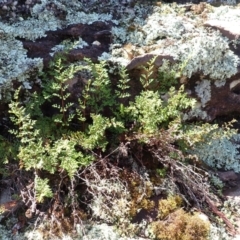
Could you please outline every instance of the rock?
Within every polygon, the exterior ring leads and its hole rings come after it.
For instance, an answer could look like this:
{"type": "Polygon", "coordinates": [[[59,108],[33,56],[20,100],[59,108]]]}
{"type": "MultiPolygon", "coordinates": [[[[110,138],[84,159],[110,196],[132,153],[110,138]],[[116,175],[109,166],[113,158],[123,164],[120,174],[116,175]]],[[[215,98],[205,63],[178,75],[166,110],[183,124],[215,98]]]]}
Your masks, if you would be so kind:
{"type": "Polygon", "coordinates": [[[198,217],[202,220],[206,222],[209,222],[210,223],[209,219],[207,215],[201,212],[198,214],[198,217]]]}
{"type": "MultiPolygon", "coordinates": [[[[240,113],[240,66],[238,62],[237,73],[230,78],[226,79],[226,83],[221,86],[217,85],[215,81],[211,81],[211,85],[210,89],[211,99],[207,102],[206,106],[203,106],[202,110],[207,113],[208,117],[208,121],[212,121],[218,117],[230,115],[233,113],[240,113]]],[[[240,21],[234,21],[232,20],[228,21],[216,19],[212,19],[204,22],[204,27],[210,27],[215,30],[219,30],[223,36],[227,37],[230,41],[234,41],[230,45],[231,50],[233,51],[235,55],[240,56],[240,46],[239,41],[240,33],[239,24],[240,26],[240,21]]],[[[196,82],[201,81],[201,77],[196,75],[188,81],[188,88],[194,97],[198,97],[196,93],[196,82]]],[[[205,79],[208,79],[207,75],[205,79]]]]}
{"type": "Polygon", "coordinates": [[[155,64],[156,67],[158,67],[162,65],[164,59],[168,60],[173,63],[174,61],[173,57],[169,55],[162,55],[154,53],[147,53],[142,55],[141,55],[134,58],[131,61],[127,66],[126,68],[129,70],[130,70],[140,67],[138,66],[143,66],[153,58],[156,57],[155,64]]]}
{"type": "Polygon", "coordinates": [[[216,20],[209,20],[204,23],[204,25],[207,27],[211,27],[217,29],[225,36],[231,40],[234,40],[239,38],[240,34],[240,27],[239,29],[240,24],[240,20],[236,22],[237,21],[230,21],[216,20]]]}
{"type": "MultiPolygon", "coordinates": [[[[81,19],[75,21],[75,24],[68,25],[71,19],[64,23],[68,15],[71,16],[73,11],[66,8],[69,12],[65,12],[66,16],[57,20],[56,23],[59,27],[52,31],[47,31],[45,37],[38,38],[31,41],[17,36],[17,41],[20,40],[27,51],[27,57],[30,59],[42,58],[46,68],[52,58],[53,48],[65,40],[76,40],[80,38],[88,45],[70,51],[67,55],[68,62],[80,61],[85,57],[91,58],[95,63],[104,52],[110,56],[108,60],[112,61],[118,58],[126,61],[128,69],[131,75],[136,74],[142,74],[138,70],[139,66],[144,65],[152,58],[156,56],[155,66],[160,67],[164,59],[168,59],[171,63],[180,62],[187,65],[183,70],[183,76],[180,80],[180,84],[185,84],[187,90],[191,96],[197,98],[201,104],[198,110],[204,112],[204,114],[194,115],[197,120],[202,119],[211,121],[218,117],[234,113],[240,113],[240,65],[238,61],[240,54],[240,42],[230,43],[214,30],[218,30],[230,40],[236,40],[240,37],[238,7],[232,8],[214,8],[206,3],[202,3],[191,7],[172,6],[161,4],[157,11],[148,10],[143,14],[134,8],[134,6],[131,7],[131,15],[145,18],[141,24],[135,22],[134,18],[119,21],[114,18],[114,13],[109,20],[100,21],[100,15],[93,16],[89,13],[89,17],[91,24],[81,23],[81,19]],[[123,51],[116,51],[114,56],[114,46],[123,51]],[[202,80],[206,80],[206,84],[201,84],[202,80]],[[167,14],[158,14],[162,11],[167,14]],[[95,16],[97,20],[91,20],[95,16]],[[122,26],[129,26],[124,29],[122,26]],[[212,31],[207,30],[210,27],[212,31]],[[126,46],[131,47],[128,50],[126,46]]],[[[48,12],[57,16],[58,11],[65,9],[63,8],[59,9],[54,5],[53,9],[48,12]]],[[[32,3],[28,6],[36,5],[37,0],[26,0],[25,3],[32,3]]],[[[34,11],[40,11],[39,16],[42,10],[39,5],[34,11]]],[[[17,22],[20,25],[28,22],[24,20],[17,22]]],[[[19,3],[13,5],[19,8],[20,6],[19,2],[10,1],[19,3]]],[[[7,6],[9,5],[1,3],[0,8],[7,6]]],[[[2,59],[6,58],[6,54],[3,50],[4,55],[2,59]]],[[[13,62],[13,66],[20,65],[13,62]]],[[[17,18],[22,17],[18,13],[17,18]]],[[[85,12],[82,16],[86,18],[85,12]]],[[[10,72],[8,69],[4,72],[10,72]]],[[[14,78],[18,76],[13,75],[11,71],[14,78]]]]}
{"type": "Polygon", "coordinates": [[[6,189],[1,189],[0,198],[0,205],[3,204],[4,204],[10,201],[11,199],[10,190],[8,186],[6,189]]]}
{"type": "Polygon", "coordinates": [[[97,58],[104,52],[108,51],[111,40],[110,35],[102,34],[98,34],[104,31],[110,32],[109,31],[111,28],[111,23],[95,22],[91,24],[75,24],[71,25],[66,28],[54,31],[47,32],[47,37],[42,38],[35,41],[31,41],[22,39],[23,46],[28,50],[28,57],[33,58],[43,58],[44,66],[46,67],[52,58],[50,54],[52,50],[51,49],[58,44],[67,39],[73,38],[77,40],[80,36],[85,42],[89,45],[80,49],[75,49],[70,51],[67,55],[69,61],[72,62],[76,61],[81,60],[85,57],[91,58],[92,60],[97,61],[97,58]],[[91,45],[95,41],[99,41],[100,45],[91,45]]]}
{"type": "Polygon", "coordinates": [[[224,182],[232,181],[233,180],[237,180],[238,178],[237,174],[233,171],[228,171],[224,172],[218,171],[217,174],[218,172],[218,177],[224,182]]]}
{"type": "MultiPolygon", "coordinates": [[[[207,101],[206,106],[201,109],[207,113],[208,117],[208,121],[212,121],[218,117],[230,115],[234,113],[239,113],[240,111],[240,73],[238,73],[238,74],[231,78],[227,80],[224,86],[219,87],[214,84],[214,82],[211,82],[210,87],[210,99],[211,100],[207,101]]],[[[187,88],[192,92],[192,96],[199,98],[196,93],[196,82],[199,81],[199,78],[200,77],[196,76],[191,79],[192,82],[188,81],[187,88]]]]}

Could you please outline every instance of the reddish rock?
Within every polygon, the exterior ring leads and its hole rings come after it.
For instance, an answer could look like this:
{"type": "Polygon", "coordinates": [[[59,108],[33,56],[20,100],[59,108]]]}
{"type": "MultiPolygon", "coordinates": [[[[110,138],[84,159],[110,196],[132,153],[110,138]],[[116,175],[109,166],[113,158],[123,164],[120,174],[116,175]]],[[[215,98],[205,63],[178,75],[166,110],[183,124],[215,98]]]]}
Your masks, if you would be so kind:
{"type": "Polygon", "coordinates": [[[221,87],[216,87],[213,82],[211,85],[211,101],[207,102],[206,106],[203,110],[207,112],[209,116],[210,121],[212,121],[216,118],[222,116],[226,116],[233,113],[240,113],[240,73],[239,73],[233,77],[232,78],[227,80],[225,85],[221,87]],[[234,83],[234,82],[238,83],[233,87],[231,87],[232,83],[234,83]]]}
{"type": "Polygon", "coordinates": [[[32,41],[22,39],[23,45],[28,51],[28,57],[33,58],[40,57],[38,58],[43,58],[44,66],[48,66],[49,62],[52,58],[49,53],[51,53],[51,49],[58,44],[67,39],[73,39],[77,40],[80,36],[89,45],[81,49],[75,49],[69,52],[68,56],[68,60],[71,62],[81,60],[85,57],[91,58],[91,59],[96,61],[98,57],[102,55],[103,52],[109,52],[109,45],[111,42],[111,31],[112,23],[107,23],[99,21],[100,22],[95,22],[89,25],[85,24],[75,24],[71,25],[64,29],[53,31],[48,31],[46,37],[32,41]],[[96,40],[100,42],[100,45],[98,46],[91,44],[96,40]]]}
{"type": "Polygon", "coordinates": [[[169,55],[158,55],[155,53],[148,53],[140,56],[138,56],[132,59],[130,63],[127,65],[127,69],[130,70],[134,69],[140,67],[138,66],[146,65],[146,63],[150,61],[152,58],[156,57],[155,64],[156,67],[158,67],[162,65],[164,59],[168,60],[173,63],[174,61],[173,57],[169,55]]]}

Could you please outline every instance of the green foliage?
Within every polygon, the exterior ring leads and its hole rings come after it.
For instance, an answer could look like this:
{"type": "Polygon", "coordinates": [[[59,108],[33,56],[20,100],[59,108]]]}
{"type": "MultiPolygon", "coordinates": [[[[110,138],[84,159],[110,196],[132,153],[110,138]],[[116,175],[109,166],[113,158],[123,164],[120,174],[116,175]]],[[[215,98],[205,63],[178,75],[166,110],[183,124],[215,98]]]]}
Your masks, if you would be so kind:
{"type": "MultiPolygon", "coordinates": [[[[141,133],[154,134],[162,127],[167,127],[170,122],[179,116],[182,110],[192,106],[194,101],[188,99],[181,88],[177,92],[174,88],[170,88],[168,101],[164,101],[160,99],[158,90],[147,90],[153,82],[152,75],[154,59],[150,61],[144,69],[146,72],[140,79],[144,90],[136,97],[134,102],[126,103],[119,103],[118,100],[129,97],[129,78],[125,69],[121,68],[119,72],[119,83],[113,87],[104,61],[96,64],[85,58],[86,65],[81,65],[77,66],[72,64],[68,66],[64,63],[65,59],[59,56],[50,64],[50,71],[42,75],[43,81],[42,95],[34,93],[30,95],[24,105],[19,98],[20,89],[15,92],[14,98],[9,105],[10,118],[17,128],[10,132],[18,139],[19,145],[14,157],[19,161],[20,167],[28,171],[46,171],[52,174],[57,174],[58,171],[66,171],[70,179],[73,179],[76,172],[81,168],[86,166],[94,160],[94,149],[105,151],[109,141],[106,135],[107,130],[111,131],[118,139],[118,134],[127,130],[125,127],[129,120],[134,120],[135,124],[134,131],[141,133]],[[68,101],[69,95],[67,81],[73,78],[75,73],[83,70],[88,72],[91,77],[86,83],[79,101],[79,110],[72,112],[73,103],[68,101]],[[41,111],[41,107],[46,101],[50,102],[53,108],[57,110],[51,117],[45,116],[41,111]],[[79,125],[82,125],[81,130],[71,131],[69,127],[75,115],[77,115],[79,121],[79,125]],[[108,116],[104,116],[106,112],[108,116]]],[[[36,180],[35,187],[38,194],[38,201],[43,201],[45,197],[52,196],[47,186],[47,179],[42,180],[35,175],[36,180]]]]}
{"type": "Polygon", "coordinates": [[[179,69],[176,69],[177,65],[175,67],[170,65],[169,61],[164,61],[162,65],[158,68],[157,77],[158,82],[159,90],[161,93],[165,93],[168,92],[171,87],[176,86],[178,82],[177,77],[179,77],[180,73],[179,74],[179,69]]]}
{"type": "Polygon", "coordinates": [[[36,130],[34,127],[36,121],[31,119],[30,115],[26,113],[26,109],[22,106],[18,100],[18,97],[20,89],[19,89],[15,92],[14,97],[14,101],[12,101],[9,105],[9,109],[10,107],[9,113],[13,115],[10,116],[11,121],[18,127],[18,130],[10,130],[11,133],[15,135],[19,139],[22,144],[26,144],[35,140],[35,139],[38,135],[39,132],[37,128],[36,130]]]}
{"type": "Polygon", "coordinates": [[[169,98],[167,102],[163,102],[160,98],[158,92],[150,91],[149,90],[140,92],[140,95],[135,98],[135,102],[131,103],[127,109],[139,125],[139,129],[144,133],[154,133],[158,130],[160,126],[168,126],[169,122],[179,117],[182,111],[183,110],[193,106],[195,102],[194,100],[187,98],[186,94],[183,92],[184,90],[183,86],[177,91],[173,88],[170,89],[169,94],[169,98]]]}
{"type": "Polygon", "coordinates": [[[56,141],[55,141],[53,145],[48,151],[49,161],[51,164],[54,163],[54,159],[58,160],[57,161],[54,165],[56,165],[60,163],[60,167],[65,170],[66,170],[71,179],[74,175],[81,165],[82,166],[86,166],[93,160],[91,155],[85,156],[82,152],[75,149],[76,143],[73,139],[69,140],[70,139],[60,139],[56,141]]]}
{"type": "Polygon", "coordinates": [[[121,98],[126,98],[130,96],[130,93],[126,90],[130,88],[129,85],[128,86],[130,80],[128,74],[127,75],[127,70],[123,67],[121,67],[120,70],[119,74],[121,78],[119,79],[119,83],[117,85],[118,90],[115,90],[116,97],[117,96],[119,97],[117,98],[123,99],[121,98]]]}
{"type": "Polygon", "coordinates": [[[144,90],[148,90],[159,91],[159,93],[167,93],[171,87],[175,87],[178,83],[178,78],[181,77],[181,71],[182,73],[181,65],[176,64],[172,66],[168,60],[164,60],[162,65],[159,67],[155,67],[155,62],[157,57],[153,57],[149,62],[147,62],[146,66],[142,66],[142,74],[140,78],[140,81],[142,85],[144,90]]]}
{"type": "Polygon", "coordinates": [[[224,185],[223,181],[217,176],[213,174],[211,176],[210,182],[220,191],[218,192],[222,192],[224,185]]]}
{"type": "Polygon", "coordinates": [[[52,98],[55,98],[59,100],[59,103],[54,103],[52,106],[60,112],[54,115],[54,122],[58,123],[63,126],[69,126],[69,124],[75,115],[70,113],[70,110],[74,103],[67,101],[70,95],[71,94],[67,91],[68,85],[66,82],[74,77],[74,75],[80,68],[72,64],[68,66],[62,62],[65,60],[62,55],[57,57],[50,65],[51,71],[49,71],[48,75],[44,75],[43,96],[45,100],[51,101],[52,98]],[[47,77],[50,76],[51,78],[47,77]]]}
{"type": "Polygon", "coordinates": [[[76,143],[73,139],[66,139],[62,137],[54,141],[47,138],[41,138],[39,135],[40,130],[35,126],[37,120],[32,120],[29,114],[26,114],[26,110],[22,105],[20,108],[20,103],[18,102],[17,97],[19,91],[16,91],[15,96],[15,101],[12,101],[10,105],[11,120],[18,126],[18,130],[12,130],[11,132],[16,135],[20,142],[19,151],[17,157],[19,158],[22,168],[23,166],[26,170],[35,169],[39,169],[45,170],[53,174],[56,172],[58,165],[63,169],[67,171],[70,177],[74,177],[72,176],[81,165],[86,166],[92,158],[89,156],[85,157],[83,153],[80,152],[75,149],[76,143]]]}
{"type": "MultiPolygon", "coordinates": [[[[1,162],[0,166],[2,166],[2,164],[6,164],[9,163],[9,159],[13,159],[15,157],[18,150],[18,145],[19,145],[17,141],[13,142],[12,142],[9,140],[0,135],[0,150],[1,162]]],[[[5,173],[5,170],[0,168],[0,173],[3,174],[5,173]]]]}
{"type": "Polygon", "coordinates": [[[83,99],[84,105],[83,110],[86,106],[86,105],[90,108],[90,112],[96,114],[100,113],[107,107],[112,107],[115,103],[115,97],[112,93],[112,88],[110,79],[107,71],[106,64],[104,61],[97,64],[93,64],[89,59],[85,59],[85,60],[88,64],[87,68],[90,72],[92,76],[92,79],[88,79],[88,83],[84,91],[83,99]]]}
{"type": "Polygon", "coordinates": [[[108,142],[106,141],[105,130],[108,128],[113,127],[117,128],[116,127],[124,128],[124,127],[121,122],[116,122],[115,119],[110,119],[103,117],[100,115],[91,115],[91,116],[93,120],[93,124],[89,126],[89,128],[86,136],[84,140],[83,141],[82,146],[89,149],[98,148],[100,148],[104,150],[108,142]]]}
{"type": "MultiPolygon", "coordinates": [[[[139,80],[143,87],[142,91],[137,95],[133,101],[129,102],[127,98],[130,97],[129,77],[126,70],[122,68],[119,71],[119,82],[113,86],[105,62],[93,63],[85,58],[86,65],[67,65],[60,56],[51,64],[50,72],[43,74],[42,92],[28,95],[28,101],[23,101],[19,97],[20,89],[15,92],[14,97],[9,106],[10,117],[15,126],[11,132],[19,142],[13,157],[18,161],[21,168],[26,171],[31,171],[34,182],[33,189],[36,202],[43,204],[47,198],[55,197],[60,194],[62,184],[71,183],[65,205],[75,209],[77,205],[76,180],[80,175],[80,170],[91,169],[89,165],[102,155],[109,154],[107,150],[115,148],[115,144],[120,144],[121,138],[138,140],[145,143],[151,142],[161,148],[162,157],[179,161],[178,151],[171,145],[175,141],[183,142],[188,147],[203,139],[202,134],[216,129],[209,127],[194,140],[196,134],[193,129],[184,125],[181,119],[182,112],[194,106],[195,101],[188,98],[182,85],[179,89],[162,84],[167,92],[167,98],[161,99],[160,94],[163,88],[155,86],[162,81],[154,78],[154,59],[150,61],[144,69],[144,73],[139,80]],[[77,73],[82,74],[86,73],[89,78],[84,84],[80,97],[74,104],[69,101],[70,96],[67,83],[77,73]],[[51,116],[46,116],[41,110],[46,102],[50,103],[54,110],[51,116]],[[72,201],[67,200],[71,196],[72,201]]],[[[94,179],[99,180],[96,167],[90,174],[95,174],[92,180],[86,180],[87,187],[99,194],[93,197],[91,207],[95,216],[108,221],[118,222],[118,226],[126,226],[130,222],[125,218],[136,215],[139,209],[150,209],[154,207],[154,203],[149,199],[153,193],[153,184],[147,178],[144,184],[150,183],[148,187],[144,185],[144,198],[141,192],[137,194],[140,185],[133,191],[121,182],[115,185],[103,178],[96,183],[94,179]],[[102,211],[102,204],[106,204],[106,212],[102,211]],[[115,209],[110,218],[109,211],[115,209]],[[118,206],[125,207],[125,212],[118,206]],[[123,197],[123,190],[126,192],[125,197],[123,197]]],[[[159,213],[158,217],[162,220],[182,205],[182,199],[177,196],[159,201],[159,213]]],[[[168,167],[163,164],[163,168],[158,169],[154,172],[164,178],[168,176],[167,171],[168,167]]],[[[174,71],[169,74],[160,73],[159,78],[166,82],[174,78],[174,71]]],[[[122,155],[128,155],[128,149],[123,151],[122,155]]]]}
{"type": "Polygon", "coordinates": [[[35,184],[36,196],[36,200],[41,203],[42,202],[43,202],[45,197],[51,198],[53,195],[53,194],[48,183],[50,181],[47,179],[42,179],[37,176],[35,178],[34,186],[35,184]]]}
{"type": "Polygon", "coordinates": [[[147,65],[142,67],[143,72],[140,78],[140,81],[142,85],[144,90],[149,90],[151,89],[151,85],[154,83],[155,79],[153,78],[154,68],[155,68],[154,63],[156,59],[156,58],[157,57],[153,58],[148,62],[147,61],[147,65]]]}
{"type": "Polygon", "coordinates": [[[165,178],[167,174],[167,169],[165,168],[159,169],[161,168],[157,169],[156,170],[157,173],[160,177],[165,178]]]}

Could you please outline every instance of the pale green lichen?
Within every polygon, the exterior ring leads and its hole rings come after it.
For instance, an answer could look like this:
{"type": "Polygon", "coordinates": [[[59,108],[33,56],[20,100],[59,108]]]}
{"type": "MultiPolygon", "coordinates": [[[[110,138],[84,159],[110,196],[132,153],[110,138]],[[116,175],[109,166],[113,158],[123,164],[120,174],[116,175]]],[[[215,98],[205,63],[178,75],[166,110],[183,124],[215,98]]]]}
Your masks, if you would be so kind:
{"type": "MultiPolygon", "coordinates": [[[[120,22],[120,27],[112,27],[112,31],[114,43],[121,44],[123,46],[128,43],[142,47],[150,46],[150,50],[153,44],[156,44],[158,52],[164,55],[169,55],[174,57],[178,61],[185,65],[181,73],[189,78],[196,73],[200,73],[214,80],[221,80],[220,86],[222,86],[225,79],[230,77],[237,73],[237,68],[239,64],[239,57],[233,53],[229,46],[230,42],[227,38],[222,36],[217,30],[211,30],[199,25],[198,21],[189,21],[179,13],[179,8],[169,8],[164,5],[161,7],[156,7],[148,17],[141,22],[137,22],[133,19],[128,23],[128,27],[120,22]]],[[[121,64],[124,53],[120,55],[116,56],[115,49],[112,48],[111,54],[115,57],[115,62],[118,57],[121,64]]],[[[231,15],[231,11],[227,14],[231,15]]]]}
{"type": "Polygon", "coordinates": [[[119,64],[122,66],[126,67],[130,62],[130,60],[123,57],[122,54],[122,50],[123,52],[122,48],[118,49],[114,49],[111,54],[105,52],[104,51],[100,57],[98,57],[99,62],[100,61],[109,61],[114,63],[119,64]]]}
{"type": "Polygon", "coordinates": [[[234,8],[230,6],[221,6],[217,8],[215,8],[212,12],[208,14],[208,19],[211,20],[221,20],[231,22],[238,22],[240,18],[240,12],[239,7],[234,8]]]}
{"type": "Polygon", "coordinates": [[[217,87],[221,87],[225,85],[226,81],[225,79],[220,79],[222,80],[216,80],[214,81],[214,85],[217,87]]]}
{"type": "Polygon", "coordinates": [[[49,54],[52,56],[57,52],[66,50],[67,49],[80,49],[84,47],[88,46],[88,43],[84,41],[80,36],[79,39],[73,42],[72,42],[69,40],[65,40],[59,44],[54,46],[51,50],[53,51],[49,54]]]}
{"type": "Polygon", "coordinates": [[[211,224],[210,227],[210,231],[209,236],[207,240],[238,240],[238,239],[229,235],[225,227],[223,226],[216,226],[216,224],[211,224]]]}
{"type": "Polygon", "coordinates": [[[86,182],[89,187],[91,187],[92,191],[94,192],[92,201],[90,204],[90,209],[91,207],[93,217],[99,218],[109,223],[113,223],[122,218],[124,218],[129,215],[130,203],[128,200],[130,199],[130,193],[119,179],[109,179],[111,180],[103,179],[97,181],[90,180],[86,182]]]}
{"type": "Polygon", "coordinates": [[[197,105],[188,112],[184,114],[183,115],[183,120],[197,119],[207,120],[207,121],[211,119],[207,113],[206,111],[202,110],[201,105],[201,103],[198,103],[197,105]]]}
{"type": "Polygon", "coordinates": [[[145,39],[144,44],[148,45],[156,43],[157,40],[168,37],[176,39],[180,39],[185,30],[185,28],[181,17],[178,17],[175,12],[175,14],[169,14],[165,16],[158,12],[156,12],[149,16],[145,24],[142,29],[144,32],[148,32],[148,33],[145,39]],[[153,31],[148,31],[151,29],[153,31]]]}
{"type": "Polygon", "coordinates": [[[207,102],[211,99],[211,82],[208,80],[204,79],[200,81],[199,81],[195,87],[195,92],[196,90],[197,95],[201,100],[202,107],[205,107],[207,102]]]}
{"type": "Polygon", "coordinates": [[[112,19],[112,15],[108,14],[98,14],[94,13],[90,14],[87,14],[83,12],[71,12],[73,13],[69,13],[66,18],[67,24],[81,23],[86,24],[91,24],[96,21],[109,21],[111,20],[116,23],[118,22],[112,19]]]}
{"type": "Polygon", "coordinates": [[[2,38],[0,41],[0,56],[1,61],[0,66],[0,81],[1,85],[0,88],[2,93],[3,88],[11,88],[12,81],[16,79],[24,84],[29,87],[31,86],[27,83],[29,78],[34,72],[42,69],[43,63],[42,59],[38,58],[32,59],[27,57],[27,50],[23,48],[23,46],[21,42],[17,40],[13,39],[8,39],[2,38]]]}
{"type": "Polygon", "coordinates": [[[13,239],[12,236],[11,231],[7,230],[3,225],[0,225],[0,239],[3,240],[8,240],[13,239]]]}
{"type": "Polygon", "coordinates": [[[216,31],[209,31],[200,27],[199,30],[194,34],[188,34],[183,37],[182,42],[176,43],[165,51],[171,54],[177,54],[176,59],[186,64],[183,70],[183,75],[184,75],[190,78],[194,73],[200,72],[204,75],[216,80],[220,80],[228,78],[237,73],[237,69],[239,62],[239,57],[232,52],[229,47],[229,40],[216,31]]]}
{"type": "Polygon", "coordinates": [[[238,149],[238,145],[240,141],[240,134],[235,134],[237,135],[233,135],[230,139],[228,137],[224,137],[215,139],[211,139],[208,141],[204,143],[197,144],[191,152],[191,153],[196,154],[199,158],[201,160],[207,164],[208,166],[219,169],[229,170],[233,170],[236,172],[240,172],[240,154],[238,149]]]}

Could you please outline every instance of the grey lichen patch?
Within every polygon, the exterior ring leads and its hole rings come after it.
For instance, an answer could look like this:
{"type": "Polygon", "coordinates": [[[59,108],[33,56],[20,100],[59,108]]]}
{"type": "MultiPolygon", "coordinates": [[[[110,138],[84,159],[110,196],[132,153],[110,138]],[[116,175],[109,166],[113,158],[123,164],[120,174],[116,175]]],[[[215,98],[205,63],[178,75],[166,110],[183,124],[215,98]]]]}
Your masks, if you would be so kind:
{"type": "MultiPolygon", "coordinates": [[[[120,25],[112,28],[113,44],[119,44],[123,49],[126,43],[136,45],[143,48],[145,53],[149,53],[152,49],[152,45],[158,45],[158,51],[165,55],[173,56],[175,60],[180,62],[184,65],[182,73],[185,76],[189,78],[196,73],[200,73],[214,80],[221,80],[220,86],[225,79],[230,77],[237,73],[237,68],[239,64],[239,59],[229,47],[230,40],[223,36],[218,31],[209,29],[201,25],[201,21],[198,21],[200,17],[196,17],[195,19],[189,19],[188,15],[182,11],[180,7],[170,7],[163,4],[161,7],[155,7],[152,13],[148,13],[148,17],[139,22],[138,18],[134,19],[126,18],[126,22],[120,22],[120,25]],[[146,50],[148,46],[150,50],[146,50]]],[[[126,58],[126,54],[118,49],[112,47],[111,53],[112,57],[108,56],[107,59],[117,61],[121,64],[124,62],[122,58],[126,58]]],[[[106,59],[106,53],[101,57],[106,59]]],[[[237,13],[232,9],[237,18],[237,13]]],[[[230,9],[227,15],[231,15],[230,9]]],[[[209,18],[211,18],[211,14],[209,14],[209,18]]]]}
{"type": "Polygon", "coordinates": [[[124,57],[123,50],[122,48],[116,48],[112,50],[111,54],[106,52],[102,52],[104,53],[99,57],[98,58],[99,61],[107,61],[115,63],[125,67],[130,63],[130,60],[129,59],[124,57]]]}
{"type": "Polygon", "coordinates": [[[24,49],[22,43],[18,40],[7,38],[9,39],[3,38],[0,41],[0,57],[1,61],[0,62],[0,91],[1,89],[0,100],[2,97],[2,92],[7,88],[11,88],[12,80],[18,79],[18,81],[23,83],[28,82],[28,79],[33,72],[37,71],[42,69],[43,65],[42,59],[37,58],[31,59],[27,57],[27,50],[24,49]]]}
{"type": "Polygon", "coordinates": [[[194,107],[194,108],[189,111],[189,112],[184,114],[183,116],[183,120],[196,119],[203,119],[209,121],[210,119],[210,118],[206,111],[202,110],[201,105],[201,104],[199,101],[194,107]]]}
{"type": "Polygon", "coordinates": [[[88,43],[84,41],[80,36],[79,39],[73,42],[70,41],[72,40],[65,40],[59,44],[55,46],[51,49],[53,51],[49,54],[52,56],[57,52],[66,50],[67,49],[80,49],[84,47],[88,46],[88,43]]]}
{"type": "Polygon", "coordinates": [[[11,31],[11,33],[14,37],[18,37],[27,39],[31,40],[35,40],[38,38],[45,37],[46,35],[46,31],[52,31],[57,30],[57,29],[62,27],[61,23],[56,17],[49,15],[43,13],[43,15],[37,19],[31,18],[14,24],[10,27],[7,28],[11,31]]]}
{"type": "Polygon", "coordinates": [[[232,138],[225,137],[213,139],[205,143],[202,143],[196,146],[192,153],[196,154],[198,157],[208,165],[214,168],[228,170],[233,170],[236,172],[240,172],[240,154],[238,149],[238,145],[240,141],[240,134],[235,134],[237,135],[232,136],[232,138]]]}
{"type": "Polygon", "coordinates": [[[101,179],[97,182],[91,180],[89,183],[97,194],[93,196],[93,199],[90,205],[94,216],[99,218],[107,222],[114,222],[118,220],[116,219],[124,218],[129,215],[130,205],[128,199],[130,199],[130,193],[120,181],[116,179],[112,180],[101,179]]]}
{"type": "Polygon", "coordinates": [[[205,79],[203,80],[199,82],[198,81],[196,87],[195,85],[195,90],[197,94],[197,95],[200,99],[201,101],[202,107],[205,107],[207,102],[211,99],[211,82],[208,80],[205,79]]]}
{"type": "Polygon", "coordinates": [[[47,1],[45,0],[40,3],[42,4],[38,4],[33,8],[32,13],[33,18],[38,18],[42,16],[43,13],[48,12],[47,17],[49,17],[53,14],[55,9],[59,10],[63,12],[65,16],[64,19],[61,19],[61,23],[66,25],[73,24],[77,23],[90,24],[96,21],[108,21],[113,20],[112,15],[107,13],[108,14],[88,13],[84,12],[84,8],[81,2],[79,1],[68,1],[62,0],[58,1],[54,0],[47,1]]]}
{"type": "Polygon", "coordinates": [[[217,87],[221,87],[225,85],[226,81],[227,80],[223,79],[221,80],[216,80],[214,81],[214,85],[217,87]]]}
{"type": "MultiPolygon", "coordinates": [[[[88,223],[80,225],[78,223],[76,227],[77,232],[78,233],[73,236],[74,235],[70,233],[68,234],[64,234],[63,233],[61,237],[53,236],[51,237],[46,235],[48,234],[44,230],[44,226],[40,226],[43,228],[41,230],[37,229],[32,230],[28,230],[24,233],[20,233],[17,237],[16,240],[41,240],[45,239],[54,240],[80,240],[78,239],[85,240],[138,240],[146,240],[146,238],[136,237],[138,238],[123,237],[117,232],[115,226],[110,226],[105,223],[100,224],[94,223],[96,224],[86,224],[88,223]]],[[[7,240],[12,238],[6,238],[7,240]]],[[[2,239],[5,240],[5,238],[2,239]]]]}
{"type": "Polygon", "coordinates": [[[66,25],[62,22],[50,12],[47,10],[45,10],[38,15],[40,16],[36,16],[10,24],[11,23],[6,23],[0,22],[0,27],[4,32],[5,36],[10,38],[14,38],[18,37],[30,40],[35,40],[38,38],[45,37],[46,35],[46,31],[50,31],[51,30],[53,31],[66,25]]]}
{"type": "Polygon", "coordinates": [[[213,4],[217,6],[221,4],[224,5],[233,5],[233,6],[239,3],[239,0],[208,0],[208,4],[209,3],[213,4]]]}
{"type": "Polygon", "coordinates": [[[0,239],[3,240],[7,240],[12,239],[12,236],[11,231],[7,230],[3,225],[0,225],[0,239]]]}
{"type": "Polygon", "coordinates": [[[108,14],[98,14],[94,13],[90,14],[87,14],[83,12],[73,12],[68,14],[66,20],[67,20],[67,24],[81,23],[86,24],[90,24],[96,21],[109,21],[111,20],[116,23],[118,22],[112,19],[112,15],[108,14]]]}
{"type": "Polygon", "coordinates": [[[176,39],[180,39],[185,30],[185,28],[181,17],[177,16],[177,14],[169,14],[165,16],[158,12],[156,12],[149,16],[148,18],[145,25],[144,25],[142,30],[145,32],[148,32],[147,36],[146,36],[144,44],[148,45],[153,44],[158,40],[161,39],[169,37],[172,38],[176,39]],[[153,29],[150,33],[149,29],[153,29]]]}
{"type": "Polygon", "coordinates": [[[183,37],[181,41],[177,43],[173,46],[166,50],[170,53],[176,52],[177,56],[176,57],[179,61],[184,63],[183,74],[184,75],[190,78],[194,73],[200,72],[204,75],[216,80],[221,79],[225,79],[230,77],[237,73],[237,69],[239,62],[239,57],[232,52],[229,47],[229,43],[228,39],[222,36],[219,32],[215,31],[211,31],[201,28],[193,34],[187,34],[183,37]]]}
{"type": "Polygon", "coordinates": [[[208,14],[208,19],[220,20],[227,21],[239,21],[240,17],[240,7],[225,6],[221,6],[219,7],[214,9],[214,11],[208,14]]]}

